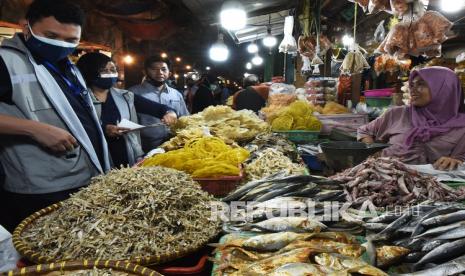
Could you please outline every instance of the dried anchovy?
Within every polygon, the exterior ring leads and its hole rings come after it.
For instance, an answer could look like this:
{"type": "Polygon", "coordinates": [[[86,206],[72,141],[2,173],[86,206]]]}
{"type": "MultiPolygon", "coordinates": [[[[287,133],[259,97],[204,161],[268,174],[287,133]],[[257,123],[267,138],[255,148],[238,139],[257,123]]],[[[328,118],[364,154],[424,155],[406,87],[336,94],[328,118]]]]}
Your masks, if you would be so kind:
{"type": "Polygon", "coordinates": [[[305,169],[302,165],[294,163],[286,156],[281,152],[272,148],[268,148],[258,153],[258,157],[257,157],[249,163],[245,165],[245,171],[247,176],[247,180],[257,180],[281,171],[286,171],[287,175],[296,175],[304,173],[305,169]]]}
{"type": "Polygon", "coordinates": [[[219,232],[219,222],[211,220],[211,210],[210,203],[214,200],[211,196],[201,190],[199,185],[188,175],[176,170],[158,167],[148,168],[125,168],[111,171],[106,175],[95,177],[89,186],[81,190],[62,203],[62,207],[48,215],[38,219],[22,233],[23,242],[30,245],[33,250],[56,260],[101,259],[123,260],[138,256],[164,255],[189,247],[197,247],[207,243],[209,238],[219,232]]]}
{"type": "Polygon", "coordinates": [[[357,204],[362,203],[367,200],[372,202],[379,207],[414,204],[428,199],[438,201],[456,201],[465,197],[464,191],[460,190],[456,190],[438,182],[434,177],[420,174],[416,171],[409,168],[403,163],[397,159],[383,157],[381,158],[369,158],[363,163],[330,178],[334,180],[345,182],[344,189],[347,197],[347,201],[357,204]]]}
{"type": "Polygon", "coordinates": [[[91,270],[90,270],[68,271],[61,271],[59,275],[76,276],[121,276],[136,275],[124,272],[114,271],[111,269],[100,269],[95,267],[91,270]]]}
{"type": "Polygon", "coordinates": [[[245,147],[253,155],[248,159],[251,160],[259,156],[256,154],[265,149],[269,148],[273,148],[283,153],[284,155],[289,157],[294,162],[299,162],[299,154],[294,144],[287,139],[284,135],[276,133],[265,133],[263,134],[259,134],[252,142],[248,143],[245,147]]]}

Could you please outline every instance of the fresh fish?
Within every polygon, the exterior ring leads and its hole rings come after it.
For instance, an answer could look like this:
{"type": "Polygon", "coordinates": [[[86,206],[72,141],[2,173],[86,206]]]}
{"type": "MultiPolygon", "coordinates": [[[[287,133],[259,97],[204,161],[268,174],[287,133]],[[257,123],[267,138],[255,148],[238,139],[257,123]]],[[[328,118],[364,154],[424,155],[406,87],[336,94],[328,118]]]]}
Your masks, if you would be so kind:
{"type": "Polygon", "coordinates": [[[280,189],[270,191],[256,198],[255,201],[262,202],[276,197],[294,191],[299,190],[304,186],[306,187],[310,185],[314,188],[316,187],[316,184],[312,183],[313,184],[308,184],[299,183],[295,184],[291,184],[284,187],[280,189]]]}
{"type": "Polygon", "coordinates": [[[305,217],[276,217],[257,223],[247,226],[242,230],[252,229],[256,229],[264,231],[275,232],[279,232],[288,231],[300,233],[311,232],[323,230],[327,228],[325,225],[318,221],[305,217]]]}
{"type": "Polygon", "coordinates": [[[377,266],[377,252],[373,242],[371,239],[372,238],[367,237],[367,242],[364,244],[362,245],[366,248],[366,252],[368,257],[368,264],[373,266],[377,266]]]}
{"type": "Polygon", "coordinates": [[[412,252],[405,257],[404,261],[407,263],[415,263],[417,262],[427,254],[427,252],[412,252]]]}
{"type": "Polygon", "coordinates": [[[397,233],[404,235],[406,234],[409,235],[415,230],[415,227],[408,226],[406,227],[402,227],[396,230],[397,233]]]}
{"type": "Polygon", "coordinates": [[[429,227],[448,224],[453,223],[459,221],[464,221],[465,219],[465,210],[461,210],[456,212],[447,214],[445,215],[441,215],[430,218],[423,221],[420,223],[424,226],[429,227]]]}
{"type": "Polygon", "coordinates": [[[255,209],[276,209],[292,207],[300,207],[304,208],[311,201],[309,198],[301,197],[278,197],[259,203],[258,203],[252,206],[255,209]]]}
{"type": "Polygon", "coordinates": [[[324,190],[315,195],[313,199],[316,201],[325,201],[341,195],[342,194],[344,194],[344,192],[340,190],[324,190]]]}
{"type": "Polygon", "coordinates": [[[402,215],[402,216],[398,218],[387,226],[384,230],[375,235],[375,239],[385,239],[388,237],[392,236],[395,231],[401,227],[409,221],[412,216],[411,212],[407,212],[402,215]]]}
{"type": "Polygon", "coordinates": [[[425,232],[420,235],[416,236],[416,238],[427,236],[438,235],[442,234],[449,231],[450,230],[458,228],[462,228],[465,227],[465,222],[463,221],[461,222],[459,222],[448,225],[433,228],[425,232]]]}
{"type": "MultiPolygon", "coordinates": [[[[429,212],[423,216],[420,220],[420,222],[422,222],[430,218],[440,215],[446,214],[460,210],[461,209],[457,206],[453,205],[448,205],[444,206],[441,206],[429,212]]],[[[411,235],[411,237],[415,237],[421,233],[425,230],[425,227],[420,223],[419,223],[411,235]]]]}
{"type": "Polygon", "coordinates": [[[459,227],[454,229],[453,229],[442,234],[436,237],[435,238],[435,239],[442,240],[451,240],[456,239],[465,238],[465,227],[459,227]]]}
{"type": "Polygon", "coordinates": [[[366,229],[373,232],[380,232],[388,226],[388,224],[382,223],[365,223],[364,225],[365,229],[366,229]]]}
{"type": "Polygon", "coordinates": [[[441,245],[447,242],[447,240],[440,240],[434,239],[436,240],[432,240],[425,242],[421,250],[421,251],[426,252],[432,251],[432,250],[441,245]]]}
{"type": "Polygon", "coordinates": [[[390,223],[394,221],[400,217],[401,215],[402,214],[391,213],[387,213],[385,214],[384,214],[374,218],[367,221],[369,223],[390,223]]]}
{"type": "Polygon", "coordinates": [[[247,193],[249,191],[255,187],[263,183],[270,181],[270,180],[282,178],[286,173],[285,171],[281,171],[262,179],[249,182],[222,199],[222,201],[227,202],[239,199],[241,197],[247,193]]]}
{"type": "Polygon", "coordinates": [[[447,262],[443,264],[437,265],[429,269],[418,271],[411,273],[399,274],[395,274],[393,275],[400,276],[434,276],[439,275],[443,276],[456,275],[465,272],[465,261],[464,257],[461,257],[454,260],[447,262]]]}
{"type": "Polygon", "coordinates": [[[296,196],[301,197],[305,196],[307,197],[311,197],[316,194],[320,192],[319,186],[317,189],[317,184],[313,183],[309,183],[311,184],[307,184],[299,189],[295,191],[284,194],[281,196],[296,196]]]}
{"type": "Polygon", "coordinates": [[[413,251],[420,251],[423,247],[425,243],[428,241],[422,238],[418,238],[412,239],[410,238],[411,241],[408,243],[406,247],[413,251]]]}
{"type": "Polygon", "coordinates": [[[324,267],[317,265],[306,263],[289,263],[291,264],[286,264],[280,267],[271,273],[270,276],[299,276],[308,275],[319,276],[323,276],[327,275],[333,271],[325,267],[324,267]]]}
{"type": "Polygon", "coordinates": [[[427,263],[435,263],[442,260],[446,259],[450,259],[455,257],[462,256],[465,252],[465,239],[462,239],[446,243],[439,246],[434,249],[428,253],[419,261],[415,264],[415,268],[418,268],[427,263]]]}

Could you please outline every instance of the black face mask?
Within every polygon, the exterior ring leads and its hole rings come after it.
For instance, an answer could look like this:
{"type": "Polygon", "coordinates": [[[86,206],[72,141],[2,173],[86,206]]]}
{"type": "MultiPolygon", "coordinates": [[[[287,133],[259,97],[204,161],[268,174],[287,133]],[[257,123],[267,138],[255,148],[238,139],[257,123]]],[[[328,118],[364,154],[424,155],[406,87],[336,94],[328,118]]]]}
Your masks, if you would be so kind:
{"type": "Polygon", "coordinates": [[[162,85],[166,82],[164,81],[158,81],[151,78],[147,78],[147,81],[154,86],[157,87],[164,86],[162,85]]]}

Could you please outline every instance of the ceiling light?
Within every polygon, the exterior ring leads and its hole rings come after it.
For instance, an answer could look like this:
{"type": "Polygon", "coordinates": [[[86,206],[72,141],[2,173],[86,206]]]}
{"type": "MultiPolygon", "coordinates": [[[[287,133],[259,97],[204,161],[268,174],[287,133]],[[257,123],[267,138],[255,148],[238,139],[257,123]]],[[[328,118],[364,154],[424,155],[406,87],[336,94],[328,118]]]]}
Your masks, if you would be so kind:
{"type": "Polygon", "coordinates": [[[219,62],[223,62],[227,60],[229,56],[229,51],[223,40],[223,34],[219,34],[218,39],[216,43],[212,45],[209,51],[209,55],[212,60],[219,62]]]}
{"type": "Polygon", "coordinates": [[[249,70],[253,69],[252,68],[252,63],[250,62],[249,61],[246,65],[246,69],[249,70]]]}
{"type": "Polygon", "coordinates": [[[247,18],[246,12],[242,4],[236,1],[228,1],[223,4],[220,14],[220,19],[222,27],[228,30],[240,30],[246,26],[247,18]]]}
{"type": "Polygon", "coordinates": [[[174,78],[176,79],[180,77],[179,76],[178,74],[174,74],[174,78]]]}
{"type": "Polygon", "coordinates": [[[186,85],[183,87],[186,89],[189,87],[186,85]]]}
{"type": "Polygon", "coordinates": [[[211,69],[210,66],[206,66],[206,70],[209,71],[211,69]]]}
{"type": "Polygon", "coordinates": [[[161,52],[161,57],[163,58],[167,58],[168,57],[167,53],[163,52],[162,54],[161,52]]]}
{"type": "Polygon", "coordinates": [[[257,43],[256,45],[253,41],[252,43],[248,45],[247,50],[248,52],[252,54],[257,53],[259,49],[258,48],[257,43]]]}
{"type": "Polygon", "coordinates": [[[181,58],[180,57],[176,57],[176,61],[179,62],[181,62],[181,58]]]}
{"type": "Polygon", "coordinates": [[[257,53],[252,60],[253,65],[259,66],[260,65],[263,63],[263,58],[261,58],[257,53]]]}
{"type": "Polygon", "coordinates": [[[271,48],[277,44],[277,38],[271,34],[271,27],[268,27],[267,30],[267,35],[264,39],[263,37],[263,44],[267,47],[271,48]]]}
{"type": "Polygon", "coordinates": [[[123,60],[125,64],[132,64],[134,62],[134,58],[130,55],[129,54],[127,55],[123,58],[123,60]]]}
{"type": "Polygon", "coordinates": [[[185,77],[187,77],[187,74],[182,75],[185,77]]]}
{"type": "Polygon", "coordinates": [[[354,38],[352,38],[352,37],[348,35],[344,35],[342,39],[343,45],[346,46],[351,46],[354,42],[354,38]]]}
{"type": "Polygon", "coordinates": [[[465,8],[465,0],[453,0],[455,1],[449,0],[442,0],[441,3],[441,7],[442,11],[449,13],[452,13],[457,12],[465,8]]]}
{"type": "Polygon", "coordinates": [[[190,70],[192,67],[190,65],[186,65],[185,69],[186,68],[188,70],[190,70]]]}
{"type": "Polygon", "coordinates": [[[249,76],[250,75],[247,71],[245,74],[244,72],[244,76],[245,78],[249,76]]]}

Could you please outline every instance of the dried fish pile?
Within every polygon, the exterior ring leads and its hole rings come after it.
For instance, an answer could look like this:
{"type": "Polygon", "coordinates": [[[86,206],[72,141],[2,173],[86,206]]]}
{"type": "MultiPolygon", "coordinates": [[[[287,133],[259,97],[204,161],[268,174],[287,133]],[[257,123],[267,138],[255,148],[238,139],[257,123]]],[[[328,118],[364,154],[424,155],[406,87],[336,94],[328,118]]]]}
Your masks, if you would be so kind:
{"type": "Polygon", "coordinates": [[[420,174],[416,171],[408,168],[399,159],[381,157],[383,158],[369,158],[363,163],[330,178],[345,183],[344,187],[348,202],[352,202],[356,205],[366,201],[370,201],[379,207],[414,204],[429,199],[439,201],[456,201],[465,198],[465,194],[463,190],[456,190],[438,182],[434,177],[420,174]]]}
{"type": "Polygon", "coordinates": [[[100,259],[126,260],[132,257],[141,256],[165,255],[183,249],[205,245],[210,238],[219,232],[219,221],[211,221],[211,204],[213,198],[201,190],[199,185],[186,174],[176,170],[158,167],[148,168],[126,168],[111,171],[107,175],[95,177],[89,186],[81,190],[62,203],[62,208],[36,220],[21,234],[22,241],[31,247],[32,251],[42,254],[57,260],[100,259]]]}
{"type": "Polygon", "coordinates": [[[207,108],[202,112],[189,116],[185,116],[179,119],[173,129],[177,136],[160,146],[168,151],[182,148],[187,141],[205,136],[205,132],[209,133],[214,136],[220,138],[230,145],[232,145],[236,142],[247,142],[253,139],[257,135],[269,131],[269,125],[258,117],[255,113],[249,110],[234,111],[232,108],[225,106],[212,106],[207,108]]]}
{"type": "MultiPolygon", "coordinates": [[[[407,208],[390,211],[367,221],[364,225],[369,234],[369,239],[375,242],[384,243],[389,243],[407,248],[411,251],[403,261],[409,263],[413,263],[413,271],[421,269],[427,264],[433,263],[438,265],[452,260],[458,257],[464,259],[465,257],[465,206],[457,203],[437,203],[433,204],[429,203],[425,203],[407,208]]],[[[430,274],[433,275],[450,275],[448,274],[430,274]]],[[[462,266],[465,264],[462,259],[462,266]]]]}
{"type": "Polygon", "coordinates": [[[246,176],[248,180],[257,180],[281,171],[285,171],[287,175],[294,175],[303,174],[305,170],[304,166],[300,164],[293,163],[290,158],[286,156],[281,152],[272,148],[268,148],[258,153],[257,152],[257,157],[253,159],[249,162],[244,165],[245,167],[246,176]]]}
{"type": "MultiPolygon", "coordinates": [[[[276,276],[287,275],[369,275],[375,276],[382,275],[388,275],[380,269],[370,265],[360,258],[366,249],[352,236],[344,233],[333,232],[307,233],[282,232],[248,237],[237,235],[227,235],[225,244],[217,245],[216,251],[219,252],[215,261],[218,267],[213,271],[213,275],[272,275],[276,276]]],[[[384,263],[393,263],[409,251],[400,247],[390,246],[376,248],[375,253],[384,263]]]]}
{"type": "MultiPolygon", "coordinates": [[[[111,269],[100,269],[95,267],[91,270],[70,271],[60,271],[60,275],[75,276],[122,276],[137,275],[124,272],[116,271],[115,271],[111,269]]],[[[50,273],[48,274],[52,274],[54,273],[50,273]]]]}
{"type": "Polygon", "coordinates": [[[288,157],[294,162],[299,162],[299,155],[293,143],[288,140],[284,135],[276,133],[265,133],[257,136],[254,140],[249,143],[244,147],[251,153],[249,160],[256,158],[260,152],[264,150],[269,148],[273,148],[278,151],[283,153],[284,155],[288,157]]]}

